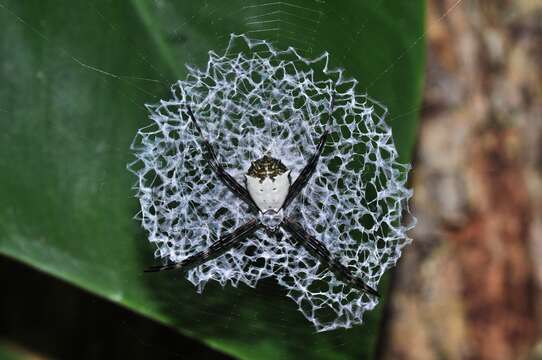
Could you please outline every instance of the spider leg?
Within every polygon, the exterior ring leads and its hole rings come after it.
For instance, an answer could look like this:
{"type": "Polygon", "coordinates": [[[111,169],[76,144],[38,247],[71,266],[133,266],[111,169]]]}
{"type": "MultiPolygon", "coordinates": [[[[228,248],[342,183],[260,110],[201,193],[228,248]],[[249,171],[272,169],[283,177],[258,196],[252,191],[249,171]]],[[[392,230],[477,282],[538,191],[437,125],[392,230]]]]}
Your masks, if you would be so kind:
{"type": "Polygon", "coordinates": [[[190,106],[187,104],[187,112],[193,123],[203,142],[204,147],[207,153],[204,157],[212,170],[230,191],[247,204],[255,211],[259,211],[259,209],[250,196],[246,188],[237,182],[234,177],[227,172],[219,161],[217,155],[208,139],[204,136],[200,126],[195,117],[190,106]]]}
{"type": "Polygon", "coordinates": [[[260,220],[254,219],[240,226],[233,231],[223,236],[215,242],[206,250],[197,253],[179,262],[160,266],[153,266],[144,270],[144,272],[156,272],[168,270],[180,269],[184,271],[190,270],[208,261],[216,258],[222,255],[240,243],[241,240],[254,233],[261,225],[260,220]]]}
{"type": "Polygon", "coordinates": [[[296,221],[286,217],[281,225],[284,229],[291,234],[296,241],[301,245],[312,255],[319,259],[319,261],[341,280],[353,287],[368,294],[380,297],[380,294],[374,289],[366,284],[363,280],[356,278],[348,268],[341,264],[338,260],[334,259],[332,255],[323,243],[321,242],[304,230],[302,226],[296,221]]]}
{"type": "MultiPolygon", "coordinates": [[[[290,187],[288,193],[284,202],[281,209],[286,209],[290,204],[299,194],[307,184],[311,178],[317,166],[319,158],[323,150],[326,141],[330,133],[330,129],[327,125],[324,132],[321,136],[318,143],[316,151],[311,157],[294,182],[290,187]]],[[[334,94],[332,94],[331,101],[331,109],[329,113],[329,118],[331,118],[333,113],[334,105],[334,94]]]]}
{"type": "Polygon", "coordinates": [[[284,202],[281,209],[286,209],[290,204],[299,194],[307,184],[311,178],[317,166],[319,158],[323,150],[325,143],[330,132],[328,128],[326,128],[323,134],[320,138],[316,151],[311,157],[306,165],[302,170],[294,182],[290,187],[288,193],[284,202]]]}

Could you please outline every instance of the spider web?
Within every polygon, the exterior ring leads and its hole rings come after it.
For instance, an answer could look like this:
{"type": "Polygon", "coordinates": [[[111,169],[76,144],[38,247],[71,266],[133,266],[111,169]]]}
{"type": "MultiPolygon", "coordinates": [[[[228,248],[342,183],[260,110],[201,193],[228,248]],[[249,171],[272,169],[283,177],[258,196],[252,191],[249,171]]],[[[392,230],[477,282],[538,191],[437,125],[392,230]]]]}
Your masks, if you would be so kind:
{"type": "MultiPolygon", "coordinates": [[[[157,246],[155,256],[173,262],[179,262],[210,247],[217,239],[251,219],[248,208],[228,190],[210,170],[206,162],[199,134],[189,120],[186,104],[190,104],[218,154],[219,160],[241,184],[251,162],[267,154],[282,160],[296,178],[312,154],[326,126],[331,126],[331,140],[320,159],[320,165],[298,201],[286,210],[286,216],[295,218],[312,234],[317,235],[333,255],[374,289],[386,270],[395,264],[409,239],[402,221],[411,193],[405,186],[408,167],[397,162],[398,155],[393,142],[391,129],[385,122],[386,109],[357,90],[357,80],[346,78],[342,70],[329,70],[329,54],[312,59],[303,58],[293,47],[280,52],[265,41],[254,41],[243,35],[233,35],[224,55],[210,51],[206,69],[190,68],[186,80],[178,81],[172,88],[171,98],[149,107],[152,124],[140,130],[132,146],[138,160],[129,166],[139,178],[136,187],[141,206],[141,223],[149,234],[149,240],[157,246]]],[[[338,279],[303,248],[284,240],[290,236],[282,231],[278,235],[259,231],[226,254],[189,271],[188,278],[201,292],[209,280],[236,286],[241,282],[253,288],[262,279],[274,277],[296,303],[300,311],[321,331],[351,326],[362,322],[364,312],[377,306],[375,298],[359,292],[338,279]]]]}
{"type": "MultiPolygon", "coordinates": [[[[242,17],[245,27],[239,28],[233,27],[231,31],[241,31],[247,34],[251,39],[267,39],[278,49],[285,49],[289,46],[293,46],[298,55],[307,59],[316,59],[324,50],[319,45],[319,40],[313,36],[316,27],[325,26],[325,19],[335,15],[328,10],[324,10],[322,3],[315,1],[311,7],[303,9],[287,2],[262,3],[257,5],[253,3],[243,2],[236,6],[232,6],[232,10],[220,15],[206,2],[196,5],[201,14],[207,13],[216,18],[218,24],[222,25],[233,17],[242,17]]],[[[315,234],[324,234],[322,239],[326,244],[330,244],[330,250],[335,254],[341,254],[339,257],[344,264],[349,264],[352,259],[366,261],[372,259],[360,250],[358,254],[346,245],[340,245],[340,247],[333,247],[333,232],[345,234],[336,229],[326,233],[315,227],[318,221],[322,221],[325,226],[333,228],[331,220],[336,219],[339,223],[341,220],[339,216],[329,219],[319,219],[319,214],[313,214],[315,208],[324,208],[320,205],[314,205],[315,198],[311,198],[307,195],[314,195],[316,191],[326,191],[332,193],[322,184],[326,181],[323,175],[330,168],[323,168],[329,164],[334,164],[332,152],[337,151],[337,140],[344,139],[342,133],[335,132],[333,139],[333,144],[328,145],[320,166],[317,175],[309,185],[299,206],[295,209],[304,226],[315,234]]],[[[95,67],[86,61],[85,57],[75,57],[70,55],[72,49],[65,49],[70,57],[85,70],[90,70],[136,87],[142,92],[148,93],[150,98],[156,95],[146,88],[146,81],[155,81],[167,86],[173,83],[178,79],[163,78],[165,77],[156,70],[156,79],[141,79],[136,76],[125,76],[109,72],[106,68],[95,67]]],[[[293,179],[296,175],[296,172],[311,153],[318,135],[321,131],[322,127],[314,123],[307,123],[309,131],[303,134],[304,138],[300,141],[286,142],[292,147],[300,144],[307,145],[293,150],[290,155],[284,153],[284,157],[277,156],[288,160],[288,166],[293,169],[293,179]],[[306,135],[312,131],[311,137],[306,135]]],[[[240,160],[233,157],[227,156],[234,154],[233,150],[223,138],[224,137],[218,129],[206,126],[205,131],[210,134],[216,145],[221,158],[227,159],[228,168],[238,179],[242,179],[241,175],[243,167],[240,160]]],[[[391,177],[403,184],[404,179],[400,177],[405,175],[405,169],[398,165],[387,170],[375,171],[374,160],[370,159],[363,173],[365,178],[384,188],[391,177]]],[[[202,70],[207,60],[207,50],[215,50],[218,57],[224,54],[223,50],[224,44],[228,42],[229,32],[216,31],[216,46],[209,46],[189,52],[188,63],[194,64],[194,72],[198,69],[202,70]]],[[[385,124],[379,125],[385,114],[385,109],[365,96],[365,92],[357,90],[358,100],[362,108],[370,112],[364,116],[370,119],[375,127],[384,134],[389,130],[385,124]]],[[[356,30],[344,37],[346,49],[353,49],[358,42],[363,42],[363,36],[378,31],[367,26],[369,14],[363,14],[362,19],[359,23],[353,26],[352,21],[347,21],[346,25],[354,28],[356,30]]],[[[222,326],[227,329],[229,321],[240,316],[242,308],[235,308],[231,313],[225,314],[220,311],[209,308],[202,310],[198,305],[179,302],[179,307],[188,307],[193,311],[202,313],[202,318],[210,316],[221,319],[222,326]]],[[[350,266],[362,277],[372,284],[376,284],[385,268],[392,265],[394,261],[387,258],[376,267],[364,268],[354,264],[350,266]]],[[[316,262],[301,249],[291,249],[292,253],[303,257],[308,269],[314,271],[300,277],[306,281],[312,276],[319,276],[323,274],[322,269],[315,270],[316,262]]],[[[177,29],[181,29],[185,25],[198,25],[205,24],[208,17],[196,15],[183,24],[165,25],[176,29],[170,32],[175,41],[177,34],[177,29]]],[[[261,301],[265,301],[261,285],[256,290],[241,288],[232,294],[238,296],[253,296],[261,301]]],[[[322,114],[329,106],[329,97],[333,86],[329,88],[323,87],[321,97],[321,108],[313,114],[322,114]]],[[[352,125],[346,120],[348,116],[344,104],[338,107],[337,125],[346,129],[352,125]]],[[[331,322],[326,314],[325,322],[329,325],[323,325],[318,329],[327,329],[346,325],[345,317],[333,318],[331,322]],[[335,325],[333,321],[339,321],[335,325]]],[[[213,124],[209,118],[213,111],[201,109],[201,105],[206,103],[201,101],[197,111],[199,116],[206,125],[213,124]]],[[[287,321],[286,306],[281,310],[285,315],[278,318],[279,326],[285,328],[301,325],[287,321]]],[[[331,284],[340,288],[344,284],[339,284],[334,280],[332,275],[328,274],[322,281],[323,284],[313,284],[317,286],[331,284]]],[[[367,88],[371,84],[385,82],[381,75],[361,83],[361,88],[367,88]]],[[[167,1],[155,1],[155,7],[166,7],[162,12],[164,23],[168,24],[167,13],[167,1]]],[[[303,312],[309,318],[320,322],[320,325],[324,324],[324,321],[319,321],[317,316],[312,314],[311,307],[300,306],[303,312]]],[[[365,246],[369,242],[357,233],[352,238],[357,240],[355,249],[362,249],[359,244],[365,246]]],[[[368,298],[362,298],[359,308],[365,310],[375,305],[368,298]]],[[[395,56],[385,61],[386,66],[398,68],[397,64],[400,59],[395,56]]],[[[149,54],[136,53],[138,57],[145,60],[150,68],[154,68],[153,60],[147,60],[149,54]]],[[[227,224],[235,227],[243,216],[244,212],[236,212],[232,220],[236,223],[227,224]]],[[[336,87],[342,95],[338,105],[349,97],[344,88],[336,87]]],[[[372,200],[378,192],[368,190],[366,186],[359,189],[365,189],[367,198],[372,200]]],[[[220,229],[216,226],[208,235],[215,236],[225,231],[225,227],[220,229]]],[[[198,273],[191,273],[191,280],[197,284],[205,284],[197,278],[198,273]]],[[[358,222],[362,229],[367,230],[367,225],[372,222],[367,219],[358,222]]],[[[348,51],[342,59],[331,59],[338,65],[347,61],[348,51]]],[[[261,148],[253,151],[253,155],[245,154],[246,159],[261,154],[261,148]]],[[[279,276],[274,268],[271,274],[271,267],[264,267],[268,272],[268,276],[279,276]]],[[[230,206],[236,200],[224,191],[225,199],[233,200],[226,205],[230,206]]],[[[258,238],[251,241],[259,241],[258,245],[266,241],[265,236],[260,234],[258,238]]],[[[285,286],[292,288],[290,280],[286,276],[282,280],[285,286]]],[[[171,255],[169,247],[162,240],[161,244],[166,246],[165,258],[171,255]]],[[[295,298],[299,296],[299,290],[293,286],[294,292],[289,293],[295,298]]],[[[374,2],[374,7],[377,8],[387,1],[384,0],[374,2]]],[[[315,63],[310,65],[323,71],[324,65],[315,63]]],[[[209,180],[208,185],[213,190],[218,182],[209,180]]],[[[182,111],[177,114],[179,124],[184,119],[182,111]]],[[[184,136],[194,136],[190,129],[185,129],[184,136]]],[[[334,77],[330,75],[333,80],[330,84],[338,83],[337,72],[334,77]]],[[[197,148],[199,140],[193,139],[193,149],[197,148]]],[[[97,12],[101,11],[100,7],[89,6],[92,10],[97,12]]],[[[269,244],[263,244],[262,249],[267,247],[271,250],[276,250],[269,244]]],[[[197,163],[199,169],[205,168],[200,159],[197,163]]],[[[233,97],[229,100],[233,103],[241,100],[237,97],[233,97]]],[[[203,270],[203,278],[212,273],[207,270],[203,270]]],[[[404,52],[409,51],[410,47],[417,44],[409,43],[404,52]]],[[[390,155],[383,156],[383,161],[390,161],[390,155]]],[[[341,200],[331,196],[330,201],[340,202],[341,200]]],[[[226,127],[222,132],[232,131],[235,129],[226,127]]],[[[393,207],[382,201],[383,210],[388,206],[393,207]]],[[[379,146],[387,143],[381,137],[379,146]]],[[[264,283],[263,290],[270,289],[268,284],[264,283]]],[[[371,220],[375,223],[382,224],[382,217],[377,221],[371,220]]],[[[306,116],[300,116],[304,122],[309,120],[306,116]]],[[[231,276],[229,282],[234,283],[236,278],[231,276]]],[[[213,176],[209,171],[203,173],[209,177],[213,176]]],[[[226,266],[231,263],[231,255],[226,262],[226,266]]],[[[208,279],[220,280],[215,273],[214,277],[208,279]]],[[[343,341],[336,347],[347,345],[343,341]]],[[[205,212],[211,207],[200,208],[205,212]]],[[[374,253],[379,254],[378,244],[374,253]]],[[[193,100],[196,105],[201,98],[193,100]]],[[[240,272],[237,279],[242,282],[240,272]]],[[[393,114],[394,118],[403,114],[393,114]]],[[[173,253],[176,259],[180,258],[177,254],[173,253]]],[[[276,290],[272,289],[273,295],[277,294],[276,290]]],[[[206,243],[198,246],[208,245],[209,239],[206,243]]],[[[307,293],[301,293],[301,296],[307,296],[307,293]]],[[[160,128],[159,124],[154,124],[158,129],[160,128]]],[[[181,103],[182,97],[176,100],[181,103]]],[[[35,24],[25,24],[31,27],[35,24]]],[[[168,96],[162,98],[171,100],[168,96]]],[[[309,114],[303,110],[303,115],[309,114]]],[[[226,206],[226,211],[232,211],[226,206]]],[[[136,41],[133,46],[137,49],[136,41]]],[[[392,224],[396,226],[401,226],[397,223],[392,224]]],[[[295,65],[302,65],[297,61],[295,65]]],[[[404,204],[394,202],[400,206],[404,204]]],[[[244,267],[242,274],[246,274],[244,267]]],[[[115,27],[114,23],[108,25],[115,27]]],[[[402,244],[397,244],[399,249],[402,244]]],[[[134,103],[134,106],[142,105],[134,103]]],[[[205,224],[209,223],[206,218],[205,224]]],[[[200,221],[204,220],[202,215],[200,221]]],[[[189,100],[193,99],[188,95],[189,100]]],[[[168,107],[163,104],[163,108],[168,107]]],[[[344,298],[348,299],[347,294],[344,298]]],[[[269,307],[273,306],[270,302],[269,307]]],[[[187,53],[186,49],[182,50],[187,53]]],[[[240,49],[232,49],[237,51],[240,49]]],[[[343,244],[339,242],[335,244],[343,244]]]]}

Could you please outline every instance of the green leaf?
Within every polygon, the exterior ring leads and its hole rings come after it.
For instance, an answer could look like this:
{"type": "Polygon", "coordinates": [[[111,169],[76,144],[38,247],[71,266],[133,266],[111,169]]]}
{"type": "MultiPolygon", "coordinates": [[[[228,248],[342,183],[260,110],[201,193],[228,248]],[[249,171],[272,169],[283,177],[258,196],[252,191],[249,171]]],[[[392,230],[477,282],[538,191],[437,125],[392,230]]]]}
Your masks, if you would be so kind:
{"type": "Polygon", "coordinates": [[[7,360],[22,360],[34,358],[34,354],[27,353],[24,349],[19,348],[15,345],[7,343],[0,341],[0,359],[7,360]]]}
{"type": "Polygon", "coordinates": [[[204,67],[208,50],[224,50],[230,34],[252,31],[263,24],[251,24],[259,16],[272,13],[278,17],[279,30],[251,34],[269,38],[279,46],[307,46],[304,50],[313,55],[329,50],[333,67],[342,67],[360,81],[360,88],[388,107],[396,141],[403,161],[407,161],[415,138],[417,112],[421,95],[424,48],[424,4],[422,0],[317,2],[310,0],[298,1],[293,5],[252,1],[111,1],[101,0],[80,2],[68,1],[11,0],[0,2],[0,20],[3,29],[0,39],[0,116],[2,129],[0,139],[0,252],[177,329],[215,348],[243,359],[312,358],[341,359],[370,357],[375,348],[382,306],[368,315],[366,325],[318,335],[274,282],[264,282],[256,288],[224,288],[210,284],[201,296],[180,274],[143,274],[142,269],[154,263],[151,246],[133,216],[139,209],[131,187],[135,180],[125,167],[132,158],[129,146],[137,130],[148,123],[144,103],[154,103],[167,96],[169,85],[185,75],[185,64],[204,67]]]}

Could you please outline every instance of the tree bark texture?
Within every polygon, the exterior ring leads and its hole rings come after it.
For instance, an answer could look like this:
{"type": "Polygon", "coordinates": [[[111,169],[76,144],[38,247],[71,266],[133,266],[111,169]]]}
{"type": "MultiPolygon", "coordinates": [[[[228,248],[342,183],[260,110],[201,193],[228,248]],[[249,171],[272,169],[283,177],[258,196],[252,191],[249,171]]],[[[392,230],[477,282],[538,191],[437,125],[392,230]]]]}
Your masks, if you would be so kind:
{"type": "Polygon", "coordinates": [[[412,176],[414,198],[412,204],[419,223],[411,234],[414,240],[395,272],[382,354],[383,359],[542,359],[542,148],[542,0],[465,0],[454,9],[455,0],[429,0],[427,32],[428,50],[426,85],[419,136],[412,176]]]}

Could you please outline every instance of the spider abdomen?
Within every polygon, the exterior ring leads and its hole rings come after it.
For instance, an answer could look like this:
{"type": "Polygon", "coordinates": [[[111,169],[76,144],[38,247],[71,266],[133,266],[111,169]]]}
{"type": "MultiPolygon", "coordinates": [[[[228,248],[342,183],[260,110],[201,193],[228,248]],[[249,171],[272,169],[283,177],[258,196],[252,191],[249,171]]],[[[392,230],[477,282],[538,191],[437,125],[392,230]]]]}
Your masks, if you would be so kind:
{"type": "Polygon", "coordinates": [[[284,203],[290,186],[290,181],[289,176],[290,172],[282,162],[265,154],[261,159],[254,161],[248,171],[246,177],[246,183],[247,189],[251,197],[262,212],[273,210],[277,213],[284,203]]]}

